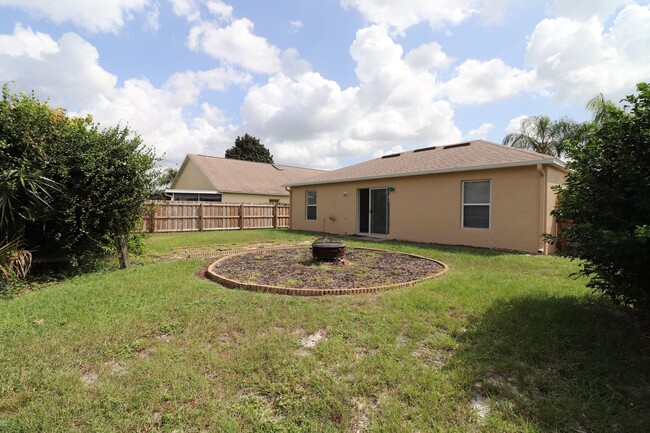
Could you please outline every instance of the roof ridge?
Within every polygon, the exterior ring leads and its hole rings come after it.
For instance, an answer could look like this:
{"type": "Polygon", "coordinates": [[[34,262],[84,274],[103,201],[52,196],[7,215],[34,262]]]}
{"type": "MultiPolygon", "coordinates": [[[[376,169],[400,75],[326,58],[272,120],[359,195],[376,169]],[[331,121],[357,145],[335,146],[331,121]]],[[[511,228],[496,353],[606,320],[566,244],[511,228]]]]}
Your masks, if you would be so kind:
{"type": "Polygon", "coordinates": [[[213,158],[222,160],[235,161],[246,163],[260,164],[267,165],[291,168],[319,171],[327,171],[329,170],[318,169],[306,167],[302,167],[283,164],[277,163],[267,163],[255,161],[240,160],[238,159],[222,157],[218,156],[201,154],[193,153],[186,154],[191,157],[200,157],[213,158]]]}
{"type": "Polygon", "coordinates": [[[541,156],[541,157],[557,159],[556,157],[538,152],[528,150],[505,145],[501,143],[497,143],[485,140],[482,140],[473,140],[469,143],[479,142],[494,146],[500,146],[500,147],[527,154],[531,154],[541,156]]]}

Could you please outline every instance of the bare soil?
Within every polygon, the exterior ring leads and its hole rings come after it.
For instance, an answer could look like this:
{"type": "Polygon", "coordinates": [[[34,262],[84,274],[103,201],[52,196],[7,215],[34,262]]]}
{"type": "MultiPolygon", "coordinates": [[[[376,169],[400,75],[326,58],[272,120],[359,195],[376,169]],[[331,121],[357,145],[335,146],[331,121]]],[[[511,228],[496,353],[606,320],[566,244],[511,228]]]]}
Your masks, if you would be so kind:
{"type": "Polygon", "coordinates": [[[297,288],[336,289],[379,286],[403,283],[435,275],[443,270],[443,266],[433,260],[392,252],[351,248],[347,248],[345,258],[341,263],[312,260],[311,251],[307,248],[288,249],[253,252],[224,259],[213,271],[229,279],[245,283],[271,286],[297,288]]]}

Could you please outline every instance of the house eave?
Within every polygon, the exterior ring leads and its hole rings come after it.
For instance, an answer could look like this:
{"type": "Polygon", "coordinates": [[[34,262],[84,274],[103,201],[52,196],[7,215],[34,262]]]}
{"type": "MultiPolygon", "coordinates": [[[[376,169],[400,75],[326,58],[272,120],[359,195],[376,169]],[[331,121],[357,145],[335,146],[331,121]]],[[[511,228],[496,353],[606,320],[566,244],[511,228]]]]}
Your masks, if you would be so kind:
{"type": "Polygon", "coordinates": [[[285,187],[293,187],[314,185],[338,183],[352,182],[381,179],[418,176],[425,175],[472,171],[520,167],[541,165],[552,165],[563,171],[568,172],[564,162],[555,158],[540,158],[542,159],[513,162],[490,164],[486,164],[475,166],[471,166],[431,170],[425,170],[416,172],[400,173],[372,176],[356,177],[350,178],[329,180],[309,182],[301,182],[281,185],[285,187]]]}
{"type": "Polygon", "coordinates": [[[178,189],[167,189],[166,188],[165,193],[169,193],[190,194],[218,194],[222,193],[220,191],[212,190],[200,190],[178,189]]]}

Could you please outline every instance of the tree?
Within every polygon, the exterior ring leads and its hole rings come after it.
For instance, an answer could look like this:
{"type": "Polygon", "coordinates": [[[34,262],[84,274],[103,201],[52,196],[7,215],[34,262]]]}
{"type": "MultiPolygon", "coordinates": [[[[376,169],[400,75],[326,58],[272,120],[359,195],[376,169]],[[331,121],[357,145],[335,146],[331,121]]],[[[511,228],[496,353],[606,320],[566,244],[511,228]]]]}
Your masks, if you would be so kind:
{"type": "Polygon", "coordinates": [[[567,176],[565,185],[559,189],[559,202],[553,214],[558,220],[571,222],[559,235],[571,244],[568,255],[583,260],[579,273],[590,278],[588,286],[605,293],[617,301],[629,304],[646,311],[650,311],[650,85],[641,82],[637,87],[637,94],[624,98],[622,107],[609,102],[601,103],[598,111],[594,113],[597,121],[585,139],[571,142],[567,149],[570,172],[567,176]]]}
{"type": "Polygon", "coordinates": [[[522,121],[519,132],[508,134],[502,141],[503,144],[517,148],[529,150],[561,158],[564,154],[566,141],[570,139],[574,139],[584,132],[585,126],[565,117],[555,121],[546,116],[531,116],[522,121]]]}
{"type": "Polygon", "coordinates": [[[237,137],[234,146],[226,150],[225,157],[229,159],[233,159],[274,164],[273,157],[270,152],[260,141],[260,140],[246,133],[243,137],[237,137]]]}
{"type": "Polygon", "coordinates": [[[13,214],[12,225],[21,227],[20,236],[27,249],[36,250],[39,255],[68,256],[77,261],[114,251],[113,242],[115,237],[125,236],[136,227],[144,210],[144,201],[152,189],[154,156],[153,151],[143,145],[141,138],[125,127],[111,127],[102,129],[90,118],[69,117],[63,108],[53,109],[32,95],[15,95],[4,85],[0,105],[0,181],[15,186],[8,190],[4,208],[18,210],[13,214]]]}
{"type": "Polygon", "coordinates": [[[177,176],[178,174],[178,169],[172,168],[166,168],[157,175],[155,180],[156,186],[163,189],[171,185],[177,176]]]}

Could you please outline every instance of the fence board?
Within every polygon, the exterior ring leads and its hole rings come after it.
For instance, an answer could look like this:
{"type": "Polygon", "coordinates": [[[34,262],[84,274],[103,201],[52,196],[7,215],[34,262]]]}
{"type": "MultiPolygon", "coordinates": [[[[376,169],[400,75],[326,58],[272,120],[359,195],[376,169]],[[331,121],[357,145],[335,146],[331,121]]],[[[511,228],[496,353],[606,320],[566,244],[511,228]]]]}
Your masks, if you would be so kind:
{"type": "Polygon", "coordinates": [[[142,230],[150,233],[159,232],[176,232],[199,231],[232,230],[289,227],[289,206],[281,204],[253,204],[171,201],[152,200],[145,203],[153,210],[142,219],[142,230]]]}

